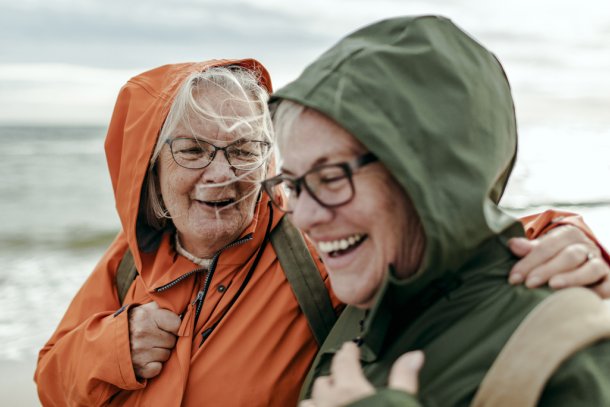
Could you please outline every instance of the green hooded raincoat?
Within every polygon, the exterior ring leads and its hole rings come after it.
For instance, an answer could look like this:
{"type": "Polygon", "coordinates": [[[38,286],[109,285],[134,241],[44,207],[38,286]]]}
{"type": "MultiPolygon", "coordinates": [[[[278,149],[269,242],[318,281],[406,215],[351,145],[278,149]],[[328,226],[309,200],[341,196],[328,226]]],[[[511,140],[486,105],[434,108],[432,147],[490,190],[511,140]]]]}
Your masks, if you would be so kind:
{"type": "MultiPolygon", "coordinates": [[[[314,377],[328,374],[331,358],[344,341],[360,337],[363,341],[361,359],[364,373],[376,387],[384,388],[391,364],[404,352],[421,348],[428,357],[420,376],[420,391],[417,399],[401,392],[381,388],[377,394],[354,404],[381,406],[464,406],[469,404],[486,372],[511,334],[523,319],[550,292],[509,286],[506,275],[515,261],[506,245],[507,239],[524,234],[519,222],[503,213],[497,205],[515,159],[517,139],[516,123],[510,88],[500,64],[492,54],[445,18],[426,16],[390,19],[364,28],[345,38],[309,66],[298,79],[277,92],[275,99],[290,99],[327,115],[352,134],[380,159],[411,197],[425,230],[427,246],[420,270],[409,280],[396,280],[391,266],[373,308],[368,313],[352,307],[346,309],[322,348],[304,385],[301,397],[308,397],[314,377]]],[[[562,365],[549,381],[540,401],[541,406],[610,406],[610,343],[604,342],[579,352],[562,365]]]]}

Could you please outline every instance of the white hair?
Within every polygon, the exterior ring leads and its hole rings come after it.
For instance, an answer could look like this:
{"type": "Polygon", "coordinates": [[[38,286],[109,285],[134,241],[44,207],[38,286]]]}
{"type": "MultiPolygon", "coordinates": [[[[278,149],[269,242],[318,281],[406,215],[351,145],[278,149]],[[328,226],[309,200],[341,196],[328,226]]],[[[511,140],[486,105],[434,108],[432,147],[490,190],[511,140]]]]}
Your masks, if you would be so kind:
{"type": "MultiPolygon", "coordinates": [[[[191,74],[180,88],[177,94],[162,128],[151,158],[143,193],[143,204],[148,224],[157,229],[163,229],[169,214],[164,206],[158,186],[158,181],[155,166],[162,148],[173,133],[178,125],[183,125],[193,130],[191,118],[213,121],[223,132],[238,134],[245,138],[261,140],[273,145],[273,130],[267,103],[269,96],[257,72],[238,66],[219,66],[191,74]],[[206,93],[214,90],[227,97],[206,98],[206,93]],[[245,111],[236,112],[233,107],[237,105],[247,107],[245,111]]],[[[269,149],[265,161],[270,160],[272,149],[269,149]]],[[[239,178],[246,177],[250,174],[244,173],[239,178]]],[[[258,185],[262,178],[255,181],[258,185]]]]}
{"type": "Polygon", "coordinates": [[[282,99],[275,107],[273,114],[273,123],[275,135],[278,143],[278,147],[281,149],[292,131],[292,127],[296,119],[308,109],[305,106],[287,99],[282,99]]]}

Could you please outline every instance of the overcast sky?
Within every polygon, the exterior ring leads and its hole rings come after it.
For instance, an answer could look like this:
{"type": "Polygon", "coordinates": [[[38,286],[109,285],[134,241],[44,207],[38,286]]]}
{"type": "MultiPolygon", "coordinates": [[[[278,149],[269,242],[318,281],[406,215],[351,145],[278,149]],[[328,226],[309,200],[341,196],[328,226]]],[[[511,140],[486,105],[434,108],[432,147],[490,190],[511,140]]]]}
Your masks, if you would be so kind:
{"type": "Polygon", "coordinates": [[[307,1],[201,0],[0,0],[0,123],[16,123],[107,124],[116,95],[121,85],[134,74],[165,63],[232,57],[255,57],[268,66],[277,88],[298,74],[304,66],[341,37],[361,26],[386,17],[405,14],[442,14],[448,16],[498,54],[513,83],[523,120],[543,116],[563,118],[566,111],[579,110],[578,114],[596,120],[609,115],[610,97],[610,10],[606,0],[563,1],[559,0],[447,0],[419,1],[397,0],[311,0],[307,1]]]}

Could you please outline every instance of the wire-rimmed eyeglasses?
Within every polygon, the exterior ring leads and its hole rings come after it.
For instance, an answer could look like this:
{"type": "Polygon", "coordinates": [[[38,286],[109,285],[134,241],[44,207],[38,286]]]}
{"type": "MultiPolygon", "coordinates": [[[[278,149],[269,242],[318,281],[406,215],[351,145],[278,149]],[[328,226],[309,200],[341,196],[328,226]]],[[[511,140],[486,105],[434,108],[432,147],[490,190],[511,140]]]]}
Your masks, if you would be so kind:
{"type": "Polygon", "coordinates": [[[263,141],[243,139],[238,140],[224,147],[219,147],[201,139],[190,137],[175,137],[166,141],[170,148],[174,161],[182,167],[190,169],[203,169],[210,165],[214,159],[218,151],[223,151],[227,161],[232,168],[239,170],[253,170],[261,166],[265,161],[271,143],[263,141]]]}
{"type": "Polygon", "coordinates": [[[303,189],[307,190],[310,196],[320,205],[329,208],[337,207],[346,204],[352,200],[355,194],[353,175],[359,168],[379,160],[373,153],[367,153],[351,161],[317,166],[311,169],[299,177],[293,177],[282,174],[263,181],[262,185],[276,207],[284,212],[291,213],[303,189]],[[278,192],[278,186],[284,191],[285,196],[278,192]]]}

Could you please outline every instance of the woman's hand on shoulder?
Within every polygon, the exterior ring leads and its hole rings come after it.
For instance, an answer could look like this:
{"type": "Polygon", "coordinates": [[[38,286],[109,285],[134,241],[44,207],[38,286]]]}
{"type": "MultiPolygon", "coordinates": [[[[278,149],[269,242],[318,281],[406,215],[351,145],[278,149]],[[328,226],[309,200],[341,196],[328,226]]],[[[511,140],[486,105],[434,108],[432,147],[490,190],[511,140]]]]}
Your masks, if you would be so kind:
{"type": "Polygon", "coordinates": [[[602,257],[601,251],[597,244],[579,229],[573,226],[565,225],[554,229],[535,240],[529,240],[525,238],[514,238],[509,240],[509,247],[514,254],[522,258],[513,267],[509,274],[509,282],[514,285],[523,283],[530,288],[539,287],[547,283],[551,288],[556,289],[578,286],[585,286],[591,288],[603,298],[610,298],[610,268],[602,257]]]}

